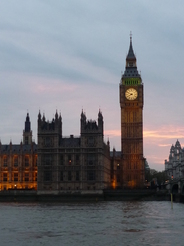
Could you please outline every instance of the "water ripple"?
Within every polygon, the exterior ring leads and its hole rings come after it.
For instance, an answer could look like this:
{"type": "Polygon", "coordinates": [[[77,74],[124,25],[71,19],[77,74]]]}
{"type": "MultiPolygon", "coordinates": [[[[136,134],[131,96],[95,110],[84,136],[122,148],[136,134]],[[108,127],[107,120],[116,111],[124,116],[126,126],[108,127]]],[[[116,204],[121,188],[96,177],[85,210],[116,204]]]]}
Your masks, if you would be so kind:
{"type": "Polygon", "coordinates": [[[122,202],[117,202],[77,203],[58,203],[54,204],[48,203],[43,204],[35,203],[31,204],[15,203],[0,203],[0,210],[1,215],[0,232],[1,245],[12,246],[16,245],[21,246],[53,245],[56,246],[62,245],[66,246],[70,245],[86,245],[91,246],[95,245],[99,246],[104,245],[123,245],[127,246],[142,245],[160,245],[164,246],[175,245],[183,245],[184,237],[183,232],[184,222],[184,204],[174,203],[174,208],[172,211],[170,202],[122,202]]]}

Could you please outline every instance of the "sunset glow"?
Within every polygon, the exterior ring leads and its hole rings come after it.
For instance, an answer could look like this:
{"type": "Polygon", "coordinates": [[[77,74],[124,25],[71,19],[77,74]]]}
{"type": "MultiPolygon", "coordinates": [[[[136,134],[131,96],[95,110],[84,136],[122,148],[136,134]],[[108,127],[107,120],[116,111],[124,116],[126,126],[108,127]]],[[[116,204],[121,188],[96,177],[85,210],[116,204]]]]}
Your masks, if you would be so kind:
{"type": "Polygon", "coordinates": [[[184,35],[181,31],[181,25],[183,21],[182,3],[177,5],[171,1],[167,4],[167,8],[175,11],[165,11],[164,3],[159,5],[159,10],[155,16],[155,11],[158,7],[158,1],[125,2],[117,0],[117,3],[80,1],[76,2],[58,1],[52,3],[52,7],[43,1],[32,1],[30,5],[25,1],[18,0],[13,8],[9,7],[8,1],[1,1],[0,6],[1,10],[0,21],[1,25],[0,66],[0,74],[1,88],[0,93],[1,107],[0,112],[1,116],[0,135],[2,144],[8,144],[11,138],[13,143],[20,143],[25,116],[29,111],[33,133],[33,137],[37,142],[37,118],[39,110],[45,114],[47,120],[52,120],[56,110],[62,115],[63,135],[68,136],[73,133],[76,137],[80,135],[80,116],[82,108],[86,114],[87,119],[97,120],[99,108],[101,109],[104,120],[104,138],[106,142],[109,138],[111,149],[121,150],[121,127],[119,93],[119,85],[121,77],[125,69],[127,52],[129,47],[129,36],[131,30],[134,50],[137,60],[137,67],[140,72],[144,86],[143,133],[144,154],[151,168],[164,170],[164,160],[168,158],[171,145],[178,139],[183,147],[184,141],[184,116],[182,112],[184,84],[181,80],[184,76],[184,70],[177,64],[182,64],[184,54],[183,45],[184,35]],[[126,10],[122,16],[122,9],[126,10]]]}

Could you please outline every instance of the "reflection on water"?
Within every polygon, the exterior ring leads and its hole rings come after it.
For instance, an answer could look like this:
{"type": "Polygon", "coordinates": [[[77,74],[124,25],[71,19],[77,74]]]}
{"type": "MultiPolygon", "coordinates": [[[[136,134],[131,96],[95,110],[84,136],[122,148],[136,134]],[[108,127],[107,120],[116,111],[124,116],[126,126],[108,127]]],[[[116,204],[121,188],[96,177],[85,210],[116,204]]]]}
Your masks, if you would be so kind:
{"type": "Polygon", "coordinates": [[[13,245],[24,246],[51,245],[55,246],[60,245],[110,245],[160,245],[164,246],[173,245],[183,245],[184,239],[184,204],[174,203],[174,208],[172,211],[170,202],[116,202],[111,202],[83,203],[41,204],[37,203],[33,204],[11,203],[0,203],[1,222],[0,225],[0,245],[15,246],[13,245]]]}

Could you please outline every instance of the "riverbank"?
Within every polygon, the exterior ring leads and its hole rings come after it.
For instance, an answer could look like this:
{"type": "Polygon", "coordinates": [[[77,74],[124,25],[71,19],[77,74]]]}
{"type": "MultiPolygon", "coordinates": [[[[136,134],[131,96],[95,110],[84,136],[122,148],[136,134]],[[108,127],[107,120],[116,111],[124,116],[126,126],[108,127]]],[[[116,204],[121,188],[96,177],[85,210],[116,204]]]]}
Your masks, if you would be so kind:
{"type": "MultiPolygon", "coordinates": [[[[38,192],[34,190],[10,190],[6,191],[0,191],[0,202],[52,202],[85,201],[135,201],[139,200],[144,201],[170,201],[170,196],[166,190],[159,191],[151,190],[115,190],[93,191],[76,191],[78,192],[72,191],[60,191],[52,192],[54,191],[42,192],[38,192]]],[[[183,202],[184,198],[178,194],[173,195],[174,201],[183,202]]]]}
{"type": "Polygon", "coordinates": [[[131,201],[135,200],[150,201],[167,201],[169,200],[169,196],[168,191],[164,190],[159,191],[153,190],[105,190],[104,193],[104,199],[110,201],[108,200],[121,201],[131,201]]]}

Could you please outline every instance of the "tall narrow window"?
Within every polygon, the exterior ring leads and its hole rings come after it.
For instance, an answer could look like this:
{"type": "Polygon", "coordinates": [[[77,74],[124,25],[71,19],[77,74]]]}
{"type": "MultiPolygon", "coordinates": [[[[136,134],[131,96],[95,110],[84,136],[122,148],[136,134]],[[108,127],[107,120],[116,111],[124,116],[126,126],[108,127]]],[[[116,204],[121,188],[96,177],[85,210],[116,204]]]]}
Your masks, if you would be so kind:
{"type": "Polygon", "coordinates": [[[7,173],[3,173],[3,181],[6,182],[8,181],[8,174],[7,173]]]}
{"type": "Polygon", "coordinates": [[[25,145],[28,145],[29,141],[28,143],[28,136],[26,136],[25,139],[25,145]]]}
{"type": "Polygon", "coordinates": [[[72,162],[71,155],[70,153],[68,156],[68,163],[70,166],[72,162]]]}
{"type": "Polygon", "coordinates": [[[17,167],[18,165],[18,157],[16,155],[14,158],[14,167],[17,167]]]}
{"type": "Polygon", "coordinates": [[[14,181],[18,181],[18,173],[14,173],[14,181]]]}
{"type": "Polygon", "coordinates": [[[29,180],[29,173],[25,173],[25,182],[28,182],[29,180]]]}
{"type": "Polygon", "coordinates": [[[63,171],[61,171],[60,174],[60,181],[63,181],[63,171]]]}
{"type": "Polygon", "coordinates": [[[27,156],[25,156],[25,167],[28,167],[29,165],[29,157],[27,156]]]}
{"type": "Polygon", "coordinates": [[[35,181],[37,181],[37,172],[35,172],[35,181]]]}
{"type": "Polygon", "coordinates": [[[92,154],[88,154],[87,159],[87,164],[90,165],[95,165],[95,156],[92,154]]]}
{"type": "Polygon", "coordinates": [[[76,171],[76,181],[79,181],[79,171],[76,171]]]}
{"type": "Polygon", "coordinates": [[[68,171],[68,181],[71,181],[72,177],[71,175],[71,171],[68,171]]]}
{"type": "Polygon", "coordinates": [[[49,182],[52,181],[52,173],[49,171],[45,171],[44,174],[44,180],[45,182],[49,182]]]}
{"type": "Polygon", "coordinates": [[[7,167],[7,156],[4,156],[3,161],[3,166],[6,167],[7,167]]]}
{"type": "Polygon", "coordinates": [[[95,178],[95,171],[91,170],[92,171],[88,171],[87,174],[87,178],[90,182],[91,181],[95,180],[96,176],[95,178]]]}
{"type": "Polygon", "coordinates": [[[76,157],[76,165],[79,165],[79,154],[77,154],[76,157]]]}
{"type": "Polygon", "coordinates": [[[64,163],[64,159],[63,155],[60,155],[60,164],[63,165],[64,163]]]}
{"type": "Polygon", "coordinates": [[[52,165],[52,155],[46,154],[44,158],[45,160],[44,164],[47,166],[52,165]]]}

